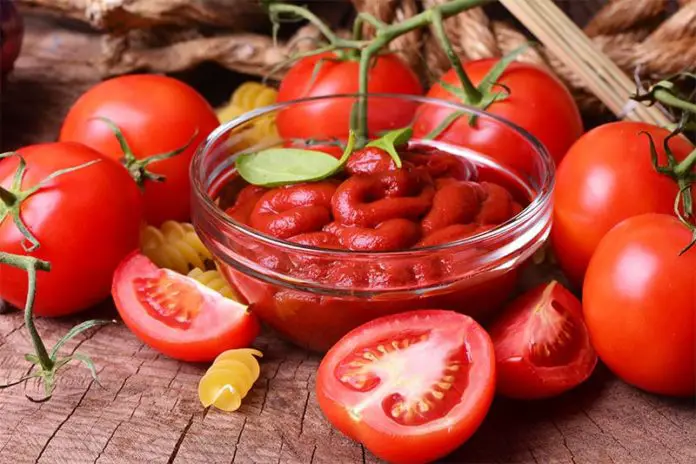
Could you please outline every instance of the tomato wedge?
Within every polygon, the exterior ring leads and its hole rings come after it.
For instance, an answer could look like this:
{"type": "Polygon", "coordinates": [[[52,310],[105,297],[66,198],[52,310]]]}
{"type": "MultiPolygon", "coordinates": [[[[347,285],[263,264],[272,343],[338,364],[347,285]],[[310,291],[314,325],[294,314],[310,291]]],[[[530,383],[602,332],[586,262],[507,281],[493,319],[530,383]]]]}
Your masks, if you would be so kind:
{"type": "Polygon", "coordinates": [[[470,317],[452,311],[438,310],[419,310],[378,318],[353,330],[332,347],[323,360],[318,370],[317,395],[320,407],[331,423],[344,434],[362,443],[376,456],[393,463],[415,463],[431,461],[448,454],[465,442],[477,429],[489,410],[495,391],[495,366],[493,345],[486,331],[470,317]]]}
{"type": "Polygon", "coordinates": [[[245,305],[225,297],[194,279],[167,269],[157,267],[150,259],[138,252],[133,252],[123,261],[115,272],[112,290],[112,295],[119,313],[124,322],[137,337],[152,348],[170,357],[184,361],[197,362],[210,361],[227,349],[248,347],[259,332],[260,326],[257,319],[245,305]]]}
{"type": "Polygon", "coordinates": [[[583,319],[581,303],[571,292],[557,282],[553,281],[536,287],[521,296],[509,306],[490,328],[490,334],[495,347],[497,382],[497,392],[503,396],[522,399],[537,399],[555,396],[573,388],[586,380],[592,373],[597,363],[597,356],[591,344],[586,326],[583,319]]]}

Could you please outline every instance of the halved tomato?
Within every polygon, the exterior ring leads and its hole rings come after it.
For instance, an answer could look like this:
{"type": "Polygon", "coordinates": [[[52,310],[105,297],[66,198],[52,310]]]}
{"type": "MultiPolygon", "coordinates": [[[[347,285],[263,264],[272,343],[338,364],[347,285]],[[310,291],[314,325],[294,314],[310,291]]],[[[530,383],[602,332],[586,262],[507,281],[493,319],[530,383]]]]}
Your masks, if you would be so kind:
{"type": "Polygon", "coordinates": [[[379,318],[358,327],[341,339],[327,354],[319,367],[317,385],[318,402],[325,415],[336,428],[351,438],[364,444],[374,455],[393,463],[419,463],[434,460],[450,453],[466,441],[477,429],[488,412],[494,395],[495,369],[493,345],[486,331],[470,317],[452,311],[438,310],[419,310],[379,318]]]}
{"type": "Polygon", "coordinates": [[[591,344],[583,318],[581,302],[570,292],[558,282],[554,281],[537,286],[513,301],[491,327],[490,332],[495,348],[497,380],[497,392],[503,396],[522,399],[536,399],[554,396],[576,387],[590,376],[597,363],[597,356],[591,344]]]}
{"type": "Polygon", "coordinates": [[[152,348],[170,357],[185,361],[197,362],[210,361],[227,349],[248,347],[261,330],[258,321],[245,305],[225,297],[192,278],[167,269],[157,267],[150,259],[138,252],[133,252],[123,261],[115,272],[112,290],[112,295],[119,313],[124,322],[137,337],[152,348]]]}

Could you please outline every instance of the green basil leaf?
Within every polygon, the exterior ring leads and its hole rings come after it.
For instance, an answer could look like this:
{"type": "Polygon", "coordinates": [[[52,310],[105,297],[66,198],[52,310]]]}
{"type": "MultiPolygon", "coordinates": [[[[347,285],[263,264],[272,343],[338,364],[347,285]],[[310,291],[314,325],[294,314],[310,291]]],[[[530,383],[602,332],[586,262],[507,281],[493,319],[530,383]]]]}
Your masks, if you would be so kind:
{"type": "Polygon", "coordinates": [[[413,130],[409,127],[407,127],[390,131],[378,139],[369,142],[366,146],[380,148],[388,152],[398,168],[402,168],[402,162],[396,150],[396,146],[404,145],[412,138],[413,130]]]}
{"type": "Polygon", "coordinates": [[[251,184],[260,186],[269,187],[322,180],[331,176],[340,170],[347,162],[354,149],[355,141],[355,134],[351,131],[343,154],[340,160],[326,153],[320,151],[291,148],[272,148],[249,154],[240,155],[236,162],[236,168],[242,178],[251,184]]]}
{"type": "Polygon", "coordinates": [[[242,178],[251,184],[268,187],[321,180],[331,175],[340,167],[339,160],[328,154],[319,151],[285,148],[272,148],[250,154],[240,155],[236,162],[236,168],[242,178]]]}

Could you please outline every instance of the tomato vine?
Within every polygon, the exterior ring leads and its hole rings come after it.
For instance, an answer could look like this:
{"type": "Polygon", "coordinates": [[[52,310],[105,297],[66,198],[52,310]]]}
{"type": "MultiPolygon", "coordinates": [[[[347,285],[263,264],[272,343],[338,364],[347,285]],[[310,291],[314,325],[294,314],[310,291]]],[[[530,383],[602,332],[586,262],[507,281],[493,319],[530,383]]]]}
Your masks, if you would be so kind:
{"type": "Polygon", "coordinates": [[[692,233],[692,240],[679,254],[683,254],[696,244],[696,225],[694,207],[691,194],[696,178],[694,170],[696,166],[696,148],[681,161],[677,162],[669,145],[670,140],[676,137],[683,136],[696,125],[696,104],[692,101],[696,95],[696,89],[688,96],[679,91],[676,81],[683,78],[691,79],[696,81],[696,74],[684,72],[676,75],[671,78],[662,80],[653,85],[644,93],[637,92],[631,99],[640,102],[647,102],[650,106],[659,103],[671,109],[681,111],[680,121],[663,142],[664,150],[667,157],[667,165],[659,165],[656,146],[652,138],[648,133],[651,153],[651,159],[654,169],[661,174],[671,177],[678,185],[679,191],[675,199],[674,210],[677,217],[692,233]]]}
{"type": "MultiPolygon", "coordinates": [[[[25,355],[25,359],[37,368],[36,371],[8,384],[0,385],[0,389],[8,388],[35,378],[43,380],[45,397],[37,400],[27,395],[28,399],[35,402],[43,402],[51,398],[59,370],[73,360],[81,361],[90,371],[94,379],[98,383],[96,368],[92,360],[84,354],[76,353],[62,357],[58,356],[60,348],[68,341],[83,332],[93,327],[110,323],[113,321],[89,320],[75,326],[56,342],[49,353],[34,323],[33,311],[38,271],[50,272],[52,266],[49,262],[32,257],[0,252],[0,264],[10,266],[24,270],[28,277],[28,289],[24,312],[24,322],[35,352],[25,355]]],[[[23,248],[29,253],[40,247],[40,243],[23,222],[20,212],[22,202],[43,188],[52,180],[60,176],[94,165],[98,160],[93,161],[71,168],[56,171],[35,186],[25,190],[20,187],[26,168],[26,162],[22,156],[12,153],[0,154],[0,160],[12,156],[19,156],[19,164],[9,189],[0,186],[0,223],[10,216],[27,243],[23,248]]]]}
{"type": "MultiPolygon", "coordinates": [[[[466,104],[484,109],[492,103],[507,97],[507,93],[493,92],[495,81],[503,72],[506,67],[522,49],[514,51],[495,68],[488,79],[478,87],[474,86],[463,67],[444,31],[443,20],[469,9],[491,3],[493,0],[454,0],[432,7],[403,21],[387,24],[369,14],[363,12],[358,14],[353,24],[353,37],[349,39],[340,37],[336,34],[314,14],[303,7],[280,3],[266,2],[270,17],[276,32],[282,19],[304,19],[315,25],[328,41],[328,45],[296,55],[293,60],[328,52],[336,53],[338,59],[350,59],[359,61],[359,87],[355,122],[351,124],[358,137],[358,148],[367,144],[367,104],[368,72],[373,59],[391,42],[398,37],[414,30],[433,25],[436,36],[457,74],[463,88],[455,90],[466,104]],[[367,23],[376,29],[375,37],[371,40],[363,40],[362,35],[363,26],[367,23]]],[[[471,123],[476,120],[472,116],[471,123]]]]}

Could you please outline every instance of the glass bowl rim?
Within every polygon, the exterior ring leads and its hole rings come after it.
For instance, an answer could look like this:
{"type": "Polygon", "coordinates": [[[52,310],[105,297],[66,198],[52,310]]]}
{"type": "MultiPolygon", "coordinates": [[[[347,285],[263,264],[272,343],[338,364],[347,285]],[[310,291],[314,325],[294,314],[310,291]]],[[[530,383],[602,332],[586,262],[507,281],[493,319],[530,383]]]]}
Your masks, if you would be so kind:
{"type": "Polygon", "coordinates": [[[390,251],[361,251],[323,248],[298,244],[264,234],[231,218],[214,202],[205,189],[202,165],[206,153],[229,131],[254,119],[293,105],[336,98],[358,99],[364,94],[353,93],[351,94],[335,94],[309,97],[281,102],[254,109],[219,125],[198,147],[190,164],[189,175],[193,191],[217,220],[241,234],[269,245],[293,252],[309,252],[313,255],[321,255],[355,257],[391,256],[396,257],[423,253],[438,252],[470,245],[475,245],[511,232],[521,223],[525,223],[536,216],[550,201],[555,180],[555,163],[545,146],[534,136],[526,130],[506,119],[475,107],[443,99],[417,95],[390,93],[365,93],[365,98],[381,98],[409,100],[422,104],[428,103],[448,107],[493,120],[515,131],[529,144],[540,157],[545,169],[538,195],[519,213],[506,221],[484,232],[451,242],[432,246],[390,251]]]}

